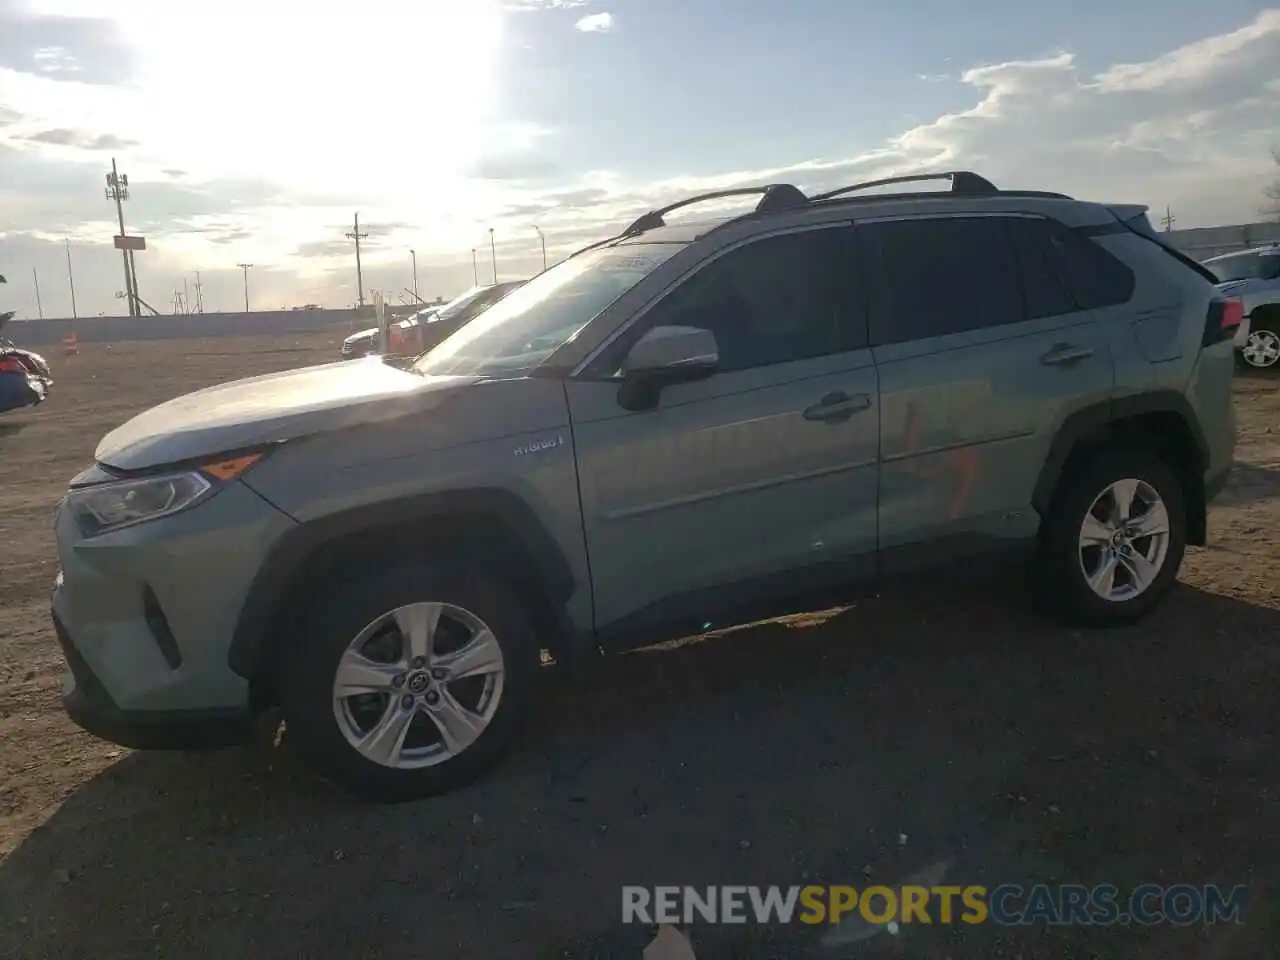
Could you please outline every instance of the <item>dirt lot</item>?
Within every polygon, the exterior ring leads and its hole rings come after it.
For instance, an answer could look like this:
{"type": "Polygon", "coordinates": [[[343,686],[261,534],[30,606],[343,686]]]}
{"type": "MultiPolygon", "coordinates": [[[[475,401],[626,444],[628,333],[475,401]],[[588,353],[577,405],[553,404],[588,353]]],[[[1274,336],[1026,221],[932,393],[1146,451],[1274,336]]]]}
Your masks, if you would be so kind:
{"type": "Polygon", "coordinates": [[[87,463],[100,434],[149,404],[212,382],[331,358],[337,345],[318,337],[297,343],[214,341],[87,348],[79,358],[57,358],[52,401],[37,411],[0,418],[0,957],[19,958],[637,957],[650,932],[619,924],[621,884],[892,883],[943,861],[950,884],[1020,882],[1249,884],[1253,901],[1243,926],[1073,929],[915,926],[842,947],[822,946],[823,928],[697,927],[697,957],[1277,957],[1280,947],[1280,767],[1275,700],[1280,671],[1280,380],[1239,380],[1240,466],[1212,517],[1212,547],[1190,552],[1177,593],[1142,629],[1086,635],[1048,626],[1029,612],[1013,581],[868,601],[835,616],[802,618],[618,659],[585,676],[551,676],[547,704],[515,755],[483,783],[443,799],[393,808],[360,808],[310,780],[279,750],[248,748],[201,756],[131,754],[77,732],[58,709],[61,668],[45,606],[56,567],[49,519],[67,478],[87,463]]]}

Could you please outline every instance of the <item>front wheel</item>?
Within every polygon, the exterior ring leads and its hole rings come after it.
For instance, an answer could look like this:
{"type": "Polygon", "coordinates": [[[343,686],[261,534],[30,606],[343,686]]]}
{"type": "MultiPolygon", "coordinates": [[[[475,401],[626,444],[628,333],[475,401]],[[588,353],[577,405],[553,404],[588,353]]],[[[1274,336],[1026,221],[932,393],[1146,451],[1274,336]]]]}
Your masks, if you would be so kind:
{"type": "Polygon", "coordinates": [[[1175,472],[1155,455],[1139,451],[1105,453],[1064,479],[1044,523],[1035,578],[1036,595],[1042,606],[1065,621],[1086,626],[1113,626],[1131,623],[1146,615],[1173,586],[1185,550],[1187,529],[1184,492],[1175,472]]]}
{"type": "Polygon", "coordinates": [[[518,599],[498,580],[450,564],[393,565],[327,589],[289,649],[285,665],[284,709],[288,738],[311,767],[356,796],[379,801],[402,801],[441,793],[472,781],[497,759],[519,732],[531,701],[539,660],[538,644],[530,620],[518,599]]]}

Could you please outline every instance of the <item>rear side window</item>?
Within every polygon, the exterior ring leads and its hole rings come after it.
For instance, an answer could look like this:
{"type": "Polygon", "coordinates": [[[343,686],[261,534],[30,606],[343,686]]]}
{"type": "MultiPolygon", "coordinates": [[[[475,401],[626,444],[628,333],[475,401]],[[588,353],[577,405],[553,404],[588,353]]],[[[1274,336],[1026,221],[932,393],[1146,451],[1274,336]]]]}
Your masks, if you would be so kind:
{"type": "Polygon", "coordinates": [[[1011,217],[1005,221],[1012,241],[1020,270],[1023,290],[1026,300],[1027,319],[1035,319],[1073,313],[1077,308],[1076,301],[1062,269],[1060,256],[1054,244],[1054,224],[1041,218],[1011,217]]]}
{"type": "Polygon", "coordinates": [[[1125,303],[1133,295],[1135,282],[1133,273],[1127,266],[1089,239],[1056,221],[1044,220],[1056,266],[1069,285],[1079,310],[1093,310],[1125,303]]]}
{"type": "Polygon", "coordinates": [[[1022,321],[1025,317],[1014,251],[1002,217],[958,217],[875,222],[857,227],[866,264],[878,264],[881,282],[873,285],[870,338],[876,346],[954,334],[1022,321]]]}

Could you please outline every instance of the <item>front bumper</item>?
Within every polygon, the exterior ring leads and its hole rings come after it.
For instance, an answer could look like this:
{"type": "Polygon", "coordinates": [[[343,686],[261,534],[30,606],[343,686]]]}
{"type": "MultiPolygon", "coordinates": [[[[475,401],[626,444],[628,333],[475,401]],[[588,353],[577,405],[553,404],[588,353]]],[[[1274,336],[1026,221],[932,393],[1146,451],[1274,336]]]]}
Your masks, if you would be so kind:
{"type": "Polygon", "coordinates": [[[86,539],[65,507],[60,507],[54,526],[62,569],[51,598],[54,623],[71,675],[62,703],[73,720],[91,733],[126,746],[185,747],[220,744],[244,738],[251,716],[249,683],[229,668],[228,656],[237,618],[260,562],[280,536],[297,524],[241,483],[232,482],[186,512],[86,539]]]}
{"type": "Polygon", "coordinates": [[[235,708],[179,711],[121,710],[101,682],[79,653],[62,623],[54,612],[53,624],[70,673],[63,690],[62,705],[69,718],[88,733],[113,743],[135,749],[172,749],[185,750],[212,749],[245,742],[253,737],[252,718],[248,710],[235,708]]]}

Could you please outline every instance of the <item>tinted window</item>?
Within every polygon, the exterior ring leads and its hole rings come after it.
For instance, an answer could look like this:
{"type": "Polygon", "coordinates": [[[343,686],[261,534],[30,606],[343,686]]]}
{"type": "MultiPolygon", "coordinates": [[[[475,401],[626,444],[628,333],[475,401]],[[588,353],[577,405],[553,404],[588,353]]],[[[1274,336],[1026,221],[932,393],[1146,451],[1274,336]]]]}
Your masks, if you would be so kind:
{"type": "Polygon", "coordinates": [[[868,256],[879,260],[881,278],[871,320],[872,343],[888,344],[963,332],[1021,321],[1024,317],[1016,260],[1003,218],[979,217],[906,220],[867,224],[858,228],[868,256]]]}
{"type": "Polygon", "coordinates": [[[1069,284],[1079,309],[1088,310],[1120,304],[1128,301],[1134,291],[1134,277],[1129,268],[1092,241],[1056,221],[1045,221],[1049,229],[1050,241],[1059,271],[1069,284]]]}
{"type": "Polygon", "coordinates": [[[817,229],[757,240],[721,256],[686,280],[646,315],[642,327],[646,330],[663,324],[701,327],[714,333],[719,347],[721,371],[733,371],[822,356],[865,346],[865,337],[856,332],[862,328],[861,313],[850,295],[855,287],[850,233],[844,229],[817,229]]]}
{"type": "Polygon", "coordinates": [[[1269,254],[1255,253],[1225,257],[1208,261],[1205,265],[1213,272],[1220,282],[1227,282],[1256,279],[1268,280],[1280,277],[1280,254],[1269,254]]]}
{"type": "Polygon", "coordinates": [[[1012,217],[1005,221],[1013,244],[1020,272],[1028,319],[1054,316],[1074,312],[1077,308],[1071,291],[1060,269],[1060,256],[1054,246],[1055,227],[1050,222],[1040,218],[1012,217]]]}
{"type": "Polygon", "coordinates": [[[681,248],[676,244],[638,244],[585,251],[558,264],[512,291],[418,360],[413,368],[416,372],[435,375],[517,376],[538,366],[610,305],[681,248]]]}

